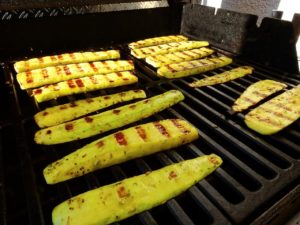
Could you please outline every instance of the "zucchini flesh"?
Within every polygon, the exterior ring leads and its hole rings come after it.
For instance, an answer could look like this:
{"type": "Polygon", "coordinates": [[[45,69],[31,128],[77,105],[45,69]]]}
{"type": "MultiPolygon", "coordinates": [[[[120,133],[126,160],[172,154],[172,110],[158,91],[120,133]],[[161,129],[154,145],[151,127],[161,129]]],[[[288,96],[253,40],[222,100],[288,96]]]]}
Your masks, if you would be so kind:
{"type": "Polygon", "coordinates": [[[160,205],[182,193],[195,184],[210,174],[222,164],[222,159],[214,154],[206,155],[167,166],[161,169],[157,170],[141,175],[125,179],[119,182],[108,185],[83,193],[63,202],[54,208],[52,215],[52,220],[54,225],[104,225],[119,221],[154,207],[160,205]]]}
{"type": "Polygon", "coordinates": [[[134,65],[132,61],[122,60],[112,61],[94,62],[86,63],[72,64],[61,66],[50,67],[28,71],[17,74],[17,80],[20,85],[21,89],[25,89],[38,87],[59,82],[72,79],[77,78],[94,75],[111,73],[121,71],[132,70],[134,69],[134,65]]]}
{"type": "Polygon", "coordinates": [[[245,122],[248,127],[253,130],[261,134],[266,135],[270,135],[278,132],[292,123],[297,120],[300,116],[300,84],[294,88],[283,93],[259,106],[253,110],[248,113],[245,117],[245,122]]]}
{"type": "Polygon", "coordinates": [[[127,105],[95,115],[82,118],[76,120],[40,130],[35,134],[35,142],[39,144],[49,145],[62,143],[85,138],[127,125],[141,119],[146,118],[171,106],[179,102],[185,98],[180,91],[172,90],[151,98],[127,105]]]}
{"type": "Polygon", "coordinates": [[[92,98],[84,99],[61,105],[54,106],[46,109],[37,113],[34,117],[36,122],[40,128],[52,126],[60,124],[74,119],[82,116],[113,105],[118,103],[140,98],[146,98],[146,93],[142,90],[136,90],[124,92],[92,98]]]}
{"type": "Polygon", "coordinates": [[[159,68],[157,72],[158,76],[160,76],[165,77],[170,79],[173,78],[178,78],[197,74],[212,70],[221,67],[225,66],[231,63],[232,61],[233,60],[227,57],[216,57],[218,58],[203,59],[184,62],[165,65],[159,68]]]}
{"type": "Polygon", "coordinates": [[[47,56],[38,58],[34,58],[22,61],[19,61],[14,64],[14,67],[17,73],[42,68],[53,66],[63,65],[75,63],[79,63],[96,61],[103,60],[116,59],[120,58],[120,54],[118,50],[109,50],[105,51],[89,52],[84,52],[64,53],[66,54],[47,56]]]}
{"type": "Polygon", "coordinates": [[[200,80],[194,82],[189,85],[192,87],[197,87],[208,86],[223,83],[239,78],[252,73],[253,69],[252,67],[248,66],[242,66],[219,74],[208,77],[206,77],[200,80]]]}
{"type": "Polygon", "coordinates": [[[205,57],[212,54],[214,51],[211,49],[204,47],[196,49],[194,49],[180,52],[176,52],[167,54],[150,56],[146,58],[146,62],[156,68],[160,67],[164,65],[169,64],[181,62],[194,60],[205,57]]]}
{"type": "Polygon", "coordinates": [[[258,103],[259,102],[272,94],[277,92],[287,87],[287,85],[283,83],[272,80],[263,80],[255,83],[249,86],[234,103],[233,107],[232,105],[232,110],[235,112],[240,112],[258,103]]]}
{"type": "Polygon", "coordinates": [[[165,36],[150,38],[142,40],[135,42],[130,43],[128,46],[132,49],[136,49],[150,46],[163,44],[173,42],[187,41],[188,39],[188,38],[182,35],[171,35],[169,36],[165,36]]]}
{"type": "Polygon", "coordinates": [[[131,54],[137,58],[145,58],[149,56],[163,54],[174,52],[181,51],[208,46],[209,44],[208,42],[204,41],[183,41],[181,42],[173,42],[171,43],[154,46],[137,49],[131,50],[131,54]]]}
{"type": "Polygon", "coordinates": [[[56,84],[51,85],[47,85],[33,90],[32,94],[37,102],[42,102],[68,95],[75,94],[92,91],[102,89],[110,88],[115,87],[132,84],[137,82],[138,78],[130,71],[122,71],[124,72],[113,73],[101,75],[97,75],[75,79],[73,79],[66,81],[60,82],[56,84]]]}
{"type": "Polygon", "coordinates": [[[53,184],[80,176],[96,170],[118,164],[136,158],[141,157],[165,150],[177,147],[190,142],[198,138],[198,133],[197,129],[185,121],[177,119],[166,120],[149,123],[126,129],[97,140],[79,149],[49,165],[44,170],[44,175],[45,179],[48,184],[53,184]]]}

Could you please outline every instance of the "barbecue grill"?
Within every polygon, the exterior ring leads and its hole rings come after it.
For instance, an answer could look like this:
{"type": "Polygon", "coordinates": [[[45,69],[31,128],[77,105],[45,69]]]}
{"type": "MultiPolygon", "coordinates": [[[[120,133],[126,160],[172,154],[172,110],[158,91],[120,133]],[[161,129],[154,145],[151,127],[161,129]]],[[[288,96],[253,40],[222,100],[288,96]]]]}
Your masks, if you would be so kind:
{"type": "Polygon", "coordinates": [[[223,165],[208,177],[177,197],[164,204],[115,224],[147,225],[174,224],[188,225],[252,224],[280,224],[296,212],[300,205],[300,161],[300,120],[277,134],[269,136],[262,136],[247,128],[243,121],[243,117],[247,112],[232,114],[230,109],[234,101],[250,84],[263,79],[273,79],[285,82],[290,88],[300,84],[295,46],[291,23],[269,18],[264,19],[260,27],[256,26],[257,17],[221,9],[215,14],[214,8],[191,4],[184,5],[179,2],[153,1],[117,4],[104,4],[97,7],[86,6],[80,15],[67,15],[64,8],[57,9],[33,9],[27,18],[12,18],[0,22],[1,37],[0,46],[1,65],[0,70],[0,195],[0,224],[51,224],[51,210],[59,203],[71,197],[86,191],[177,162],[204,154],[215,153],[221,156],[224,161],[223,165]],[[165,118],[184,118],[199,128],[200,138],[191,144],[103,169],[75,179],[54,185],[47,185],[42,175],[43,168],[48,164],[103,135],[98,135],[89,139],[53,146],[42,146],[34,144],[33,135],[38,128],[33,119],[35,113],[47,107],[68,102],[73,100],[113,93],[143,87],[149,97],[171,89],[178,89],[186,96],[184,101],[150,118],[137,122],[142,123],[165,118]],[[139,78],[139,83],[134,85],[65,97],[38,104],[25,91],[21,91],[16,81],[13,66],[14,61],[21,58],[74,51],[109,49],[120,49],[123,57],[133,60],[136,66],[135,72],[139,78]],[[181,33],[193,39],[209,41],[216,55],[224,54],[233,58],[234,63],[220,69],[190,77],[172,80],[157,78],[155,69],[130,55],[127,43],[142,38],[181,33]],[[254,74],[223,84],[193,89],[186,85],[191,81],[225,71],[240,65],[249,65],[255,67],[254,74]],[[44,10],[42,18],[33,18],[37,10],[44,10]],[[61,13],[51,14],[51,10],[55,10],[61,13]]]}

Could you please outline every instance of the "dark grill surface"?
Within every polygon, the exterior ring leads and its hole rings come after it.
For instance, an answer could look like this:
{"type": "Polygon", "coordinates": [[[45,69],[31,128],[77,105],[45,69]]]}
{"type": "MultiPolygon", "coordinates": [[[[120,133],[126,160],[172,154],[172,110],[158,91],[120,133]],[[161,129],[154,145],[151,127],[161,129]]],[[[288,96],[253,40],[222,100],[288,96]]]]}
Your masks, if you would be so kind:
{"type": "MultiPolygon", "coordinates": [[[[211,175],[182,194],[164,204],[115,224],[144,224],[148,225],[163,224],[200,224],[205,225],[216,224],[248,224],[282,196],[296,186],[299,181],[300,159],[300,120],[280,133],[267,137],[261,136],[247,128],[243,121],[244,113],[231,114],[230,109],[235,99],[251,84],[259,80],[270,78],[284,81],[290,88],[300,83],[300,75],[291,75],[283,77],[279,72],[265,70],[256,66],[253,74],[224,84],[194,89],[187,86],[188,82],[242,65],[251,65],[237,59],[229,66],[199,75],[182,79],[170,80],[158,79],[155,75],[155,71],[142,60],[137,60],[133,58],[136,63],[136,72],[139,77],[139,84],[130,86],[65,97],[40,104],[36,104],[25,91],[21,91],[15,79],[12,63],[2,64],[0,80],[0,88],[1,92],[0,101],[1,108],[0,117],[4,119],[0,123],[0,181],[5,180],[0,188],[0,207],[3,212],[0,218],[4,224],[51,224],[51,211],[59,203],[71,197],[94,188],[115,182],[122,179],[160,168],[166,165],[205,154],[215,153],[221,156],[224,161],[223,165],[211,175]],[[68,102],[72,100],[128,90],[135,88],[142,88],[147,91],[149,97],[171,89],[181,90],[185,96],[184,101],[150,118],[137,122],[143,123],[165,118],[184,118],[199,128],[200,138],[191,144],[168,151],[128,162],[97,171],[88,175],[55,185],[46,185],[41,172],[45,166],[55,160],[104,135],[100,135],[76,142],[54,146],[42,146],[34,144],[33,135],[38,128],[32,117],[36,112],[47,107],[68,102]]],[[[126,48],[122,48],[125,58],[129,56],[126,48]]]]}

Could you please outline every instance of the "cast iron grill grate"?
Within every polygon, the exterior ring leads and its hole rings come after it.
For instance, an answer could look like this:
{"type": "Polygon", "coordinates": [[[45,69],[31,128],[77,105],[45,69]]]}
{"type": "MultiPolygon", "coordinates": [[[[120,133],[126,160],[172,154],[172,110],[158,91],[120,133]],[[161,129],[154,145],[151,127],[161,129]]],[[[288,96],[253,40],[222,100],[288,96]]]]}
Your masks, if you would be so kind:
{"type": "MultiPolygon", "coordinates": [[[[191,77],[174,80],[160,80],[155,75],[155,71],[141,60],[133,59],[137,66],[136,72],[140,79],[139,84],[126,87],[122,87],[117,90],[112,89],[66,97],[40,104],[36,104],[25,92],[19,89],[11,63],[3,64],[1,70],[0,87],[2,91],[0,99],[1,106],[7,106],[0,111],[1,118],[0,129],[0,176],[4,181],[0,189],[0,203],[4,210],[2,219],[5,224],[51,224],[51,212],[54,206],[70,197],[91,189],[118,181],[122,179],[160,168],[171,163],[195,157],[203,154],[216,153],[223,158],[224,164],[214,173],[179,196],[163,205],[115,224],[126,225],[185,224],[247,224],[264,211],[268,206],[277,201],[280,193],[287,193],[299,181],[300,153],[299,139],[300,135],[300,121],[296,123],[278,134],[268,137],[264,137],[246,128],[243,122],[244,113],[230,114],[230,108],[234,101],[246,87],[258,80],[269,78],[283,80],[290,88],[300,83],[300,79],[295,75],[282,77],[279,73],[272,71],[267,71],[255,65],[255,72],[251,75],[220,85],[194,89],[188,87],[187,83],[199,78],[217,73],[243,64],[250,65],[236,59],[232,65],[214,71],[191,77]],[[191,144],[168,151],[128,162],[98,171],[76,179],[54,185],[46,185],[42,175],[43,168],[51,162],[69,153],[83,145],[103,135],[98,136],[77,142],[55,146],[39,146],[34,144],[32,137],[37,128],[32,118],[33,114],[46,107],[59,104],[86,97],[90,97],[132,89],[143,88],[150,97],[171,89],[181,90],[185,96],[184,101],[150,118],[137,122],[142,123],[165,118],[184,118],[199,128],[200,138],[191,144]]],[[[123,53],[126,57],[130,57],[127,53],[123,47],[123,53]]]]}

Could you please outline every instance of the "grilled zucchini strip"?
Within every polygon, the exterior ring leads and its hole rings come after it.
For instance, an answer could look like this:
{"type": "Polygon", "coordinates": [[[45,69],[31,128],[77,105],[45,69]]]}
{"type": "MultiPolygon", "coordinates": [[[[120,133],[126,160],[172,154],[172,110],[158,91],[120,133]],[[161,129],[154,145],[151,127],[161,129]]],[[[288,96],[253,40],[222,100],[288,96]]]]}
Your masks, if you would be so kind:
{"type": "Polygon", "coordinates": [[[132,84],[137,82],[138,78],[130,71],[125,71],[123,72],[113,73],[101,75],[97,75],[64,81],[56,84],[51,85],[47,85],[40,88],[34,89],[32,93],[34,97],[37,102],[42,102],[64,96],[68,95],[75,94],[92,91],[102,89],[132,84]]]}
{"type": "Polygon", "coordinates": [[[67,53],[58,55],[48,56],[38,58],[34,58],[22,61],[19,61],[14,64],[14,67],[17,73],[20,73],[26,71],[42,68],[53,66],[63,65],[75,63],[80,63],[96,61],[103,60],[116,59],[120,58],[120,54],[118,50],[106,50],[108,51],[87,52],[83,52],[67,53]]]}
{"type": "Polygon", "coordinates": [[[65,104],[51,107],[37,113],[34,117],[36,122],[40,128],[52,126],[60,124],[74,119],[101,109],[103,109],[118,103],[140,98],[146,98],[146,93],[142,90],[134,90],[130,91],[124,92],[114,94],[80,100],[65,104]]]}
{"type": "Polygon", "coordinates": [[[114,61],[93,62],[87,63],[71,64],[62,66],[50,67],[24,72],[17,74],[17,79],[21,87],[21,89],[25,89],[38,87],[59,82],[71,79],[100,74],[104,74],[121,71],[131,70],[135,69],[132,61],[122,60],[114,61]]]}
{"type": "Polygon", "coordinates": [[[197,87],[208,86],[223,83],[239,78],[252,73],[253,69],[252,67],[248,66],[242,66],[219,74],[208,77],[206,77],[202,79],[189,84],[192,87],[197,87]]]}
{"type": "Polygon", "coordinates": [[[99,169],[114,165],[136,158],[141,157],[165,150],[177,147],[190,142],[198,138],[198,133],[197,129],[185,121],[177,119],[166,120],[149,123],[129,128],[118,132],[97,140],[75,151],[61,159],[47,166],[44,170],[44,175],[45,179],[48,184],[53,184],[71,179],[99,169]]]}
{"type": "Polygon", "coordinates": [[[146,62],[156,68],[160,67],[164,65],[169,64],[181,62],[194,60],[205,57],[212,54],[214,51],[211,49],[203,47],[203,48],[194,49],[180,52],[176,52],[167,54],[161,55],[150,56],[146,58],[146,62]]]}
{"type": "Polygon", "coordinates": [[[233,60],[227,57],[216,57],[218,58],[203,59],[184,62],[171,64],[160,67],[157,72],[159,77],[160,76],[168,78],[178,78],[197,74],[212,70],[221,67],[225,66],[231,63],[232,61],[233,60]]]}
{"type": "Polygon", "coordinates": [[[173,42],[171,43],[154,46],[131,50],[131,54],[137,58],[145,58],[149,56],[169,53],[181,51],[188,50],[196,48],[204,47],[209,45],[209,43],[205,41],[183,41],[181,42],[173,42]]]}
{"type": "Polygon", "coordinates": [[[253,130],[261,134],[266,135],[270,135],[280,131],[281,130],[291,124],[295,121],[300,118],[300,84],[298,86],[292,89],[285,92],[263,104],[251,111],[245,116],[245,122],[248,127],[253,130]]]}
{"type": "Polygon", "coordinates": [[[232,105],[232,110],[235,112],[240,112],[258,103],[259,102],[272,94],[277,92],[287,87],[287,85],[283,83],[272,80],[263,80],[255,83],[249,86],[241,95],[235,102],[233,106],[232,105]]]}
{"type": "Polygon", "coordinates": [[[188,39],[188,38],[182,35],[172,35],[168,36],[165,36],[150,38],[142,40],[136,41],[138,42],[133,42],[128,45],[131,49],[137,49],[150,46],[164,44],[168,43],[173,42],[187,41],[188,39]]]}
{"type": "Polygon", "coordinates": [[[210,174],[222,164],[222,159],[214,154],[206,155],[167,166],[163,168],[137,176],[125,179],[121,181],[108,185],[83,193],[63,202],[54,208],[52,215],[52,220],[54,225],[60,225],[64,224],[73,225],[95,225],[93,224],[103,225],[110,224],[114,222],[122,220],[131,216],[160,205],[182,193],[195,184],[210,174]]]}
{"type": "Polygon", "coordinates": [[[49,145],[62,143],[85,138],[127,125],[141,119],[146,118],[171,106],[179,102],[185,98],[180,91],[172,90],[151,98],[127,105],[95,115],[82,118],[76,120],[40,130],[35,135],[35,142],[39,144],[49,145]]]}

